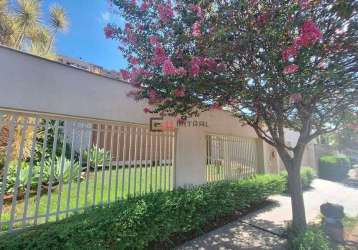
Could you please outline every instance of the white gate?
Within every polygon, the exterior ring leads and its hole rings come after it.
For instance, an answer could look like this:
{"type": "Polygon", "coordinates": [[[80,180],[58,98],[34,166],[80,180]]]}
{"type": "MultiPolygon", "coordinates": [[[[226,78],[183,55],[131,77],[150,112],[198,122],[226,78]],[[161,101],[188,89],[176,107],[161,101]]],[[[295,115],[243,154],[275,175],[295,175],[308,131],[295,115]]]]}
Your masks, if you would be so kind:
{"type": "Polygon", "coordinates": [[[258,167],[258,143],[257,139],[247,138],[234,136],[216,135],[207,135],[207,165],[206,178],[208,182],[224,180],[236,180],[249,177],[257,173],[258,167]]]}
{"type": "Polygon", "coordinates": [[[0,111],[0,231],[9,231],[15,228],[57,220],[67,217],[72,213],[88,207],[101,206],[108,206],[113,202],[124,202],[128,197],[144,194],[149,192],[171,190],[173,186],[175,132],[168,131],[159,133],[151,132],[146,126],[124,123],[95,120],[0,111]]]}

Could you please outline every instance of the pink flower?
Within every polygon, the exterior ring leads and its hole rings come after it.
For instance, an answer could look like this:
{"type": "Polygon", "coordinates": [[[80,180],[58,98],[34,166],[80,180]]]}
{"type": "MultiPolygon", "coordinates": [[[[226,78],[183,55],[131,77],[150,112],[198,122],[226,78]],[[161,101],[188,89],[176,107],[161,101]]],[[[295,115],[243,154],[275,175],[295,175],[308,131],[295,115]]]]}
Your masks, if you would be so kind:
{"type": "Polygon", "coordinates": [[[148,91],[148,96],[149,100],[156,100],[158,96],[155,90],[151,89],[148,91]]]}
{"type": "Polygon", "coordinates": [[[104,33],[106,38],[108,39],[113,38],[116,32],[116,31],[113,26],[112,27],[109,23],[104,29],[104,33]]]}
{"type": "Polygon", "coordinates": [[[240,104],[240,100],[236,99],[230,99],[226,101],[226,104],[229,105],[236,105],[240,104]]]}
{"type": "Polygon", "coordinates": [[[306,20],[300,29],[300,36],[297,38],[296,38],[294,43],[296,47],[300,48],[301,47],[307,47],[312,44],[314,44],[319,41],[322,37],[322,34],[319,28],[314,22],[310,20],[306,20]]]}
{"type": "Polygon", "coordinates": [[[196,12],[196,15],[200,18],[204,17],[203,16],[202,10],[200,6],[198,5],[193,4],[191,5],[191,9],[195,14],[196,12]]]}
{"type": "Polygon", "coordinates": [[[144,29],[144,25],[143,24],[139,24],[137,27],[138,30],[143,31],[144,29]]]}
{"type": "Polygon", "coordinates": [[[125,25],[124,32],[126,33],[130,33],[132,29],[132,25],[130,23],[126,23],[125,25]]]}
{"type": "Polygon", "coordinates": [[[301,10],[305,10],[309,8],[310,2],[310,0],[297,0],[297,2],[298,2],[301,9],[301,10]]]}
{"type": "Polygon", "coordinates": [[[131,0],[131,4],[134,6],[136,6],[136,0],[131,0]]]}
{"type": "Polygon", "coordinates": [[[301,28],[301,32],[304,34],[305,33],[312,33],[314,35],[319,38],[322,36],[321,32],[318,26],[311,20],[305,20],[301,28]]]}
{"type": "Polygon", "coordinates": [[[150,73],[142,67],[143,68],[139,68],[139,72],[144,76],[149,76],[152,74],[150,73]]]}
{"type": "Polygon", "coordinates": [[[193,37],[200,37],[201,35],[201,26],[200,22],[196,21],[198,22],[195,22],[193,26],[193,30],[192,33],[193,37]]]}
{"type": "Polygon", "coordinates": [[[120,70],[120,74],[123,80],[127,80],[130,79],[131,75],[129,71],[125,70],[120,70]]]}
{"type": "Polygon", "coordinates": [[[298,54],[298,52],[296,48],[296,47],[293,46],[288,48],[282,52],[282,57],[284,61],[288,61],[290,59],[294,57],[298,54]]]}
{"type": "Polygon", "coordinates": [[[153,62],[154,65],[162,65],[167,58],[167,56],[165,50],[161,47],[156,47],[154,51],[154,55],[153,62]]]}
{"type": "Polygon", "coordinates": [[[210,109],[213,109],[222,110],[222,106],[217,102],[213,103],[210,107],[210,109]]]}
{"type": "Polygon", "coordinates": [[[191,74],[194,76],[198,76],[201,71],[201,66],[203,65],[204,59],[201,57],[194,57],[193,59],[192,57],[191,64],[191,74]]]}
{"type": "Polygon", "coordinates": [[[139,63],[139,61],[136,57],[130,56],[129,58],[129,62],[133,65],[135,65],[139,63]]]}
{"type": "Polygon", "coordinates": [[[291,104],[292,103],[296,104],[302,102],[303,97],[301,93],[293,93],[295,94],[290,94],[289,100],[291,104]]]}
{"type": "Polygon", "coordinates": [[[177,70],[177,75],[181,76],[185,76],[187,73],[187,72],[183,67],[179,67],[177,70]]]}
{"type": "Polygon", "coordinates": [[[175,94],[176,97],[185,97],[185,93],[184,89],[179,87],[179,88],[176,89],[174,94],[175,94]]]}
{"type": "Polygon", "coordinates": [[[283,71],[284,76],[285,75],[292,74],[298,72],[299,68],[299,66],[295,64],[291,64],[287,66],[286,66],[283,71]]]}
{"type": "Polygon", "coordinates": [[[322,34],[319,27],[314,22],[310,20],[306,21],[305,21],[303,25],[302,30],[305,32],[309,32],[315,34],[317,38],[321,38],[322,36],[322,34]]]}
{"type": "Polygon", "coordinates": [[[174,16],[174,13],[170,5],[159,4],[158,3],[157,8],[159,15],[161,21],[165,24],[171,21],[171,20],[174,16]]]}
{"type": "Polygon", "coordinates": [[[138,68],[133,68],[130,74],[130,81],[129,81],[132,85],[136,86],[138,85],[139,87],[140,82],[138,82],[139,78],[144,76],[145,77],[151,75],[142,67],[138,68]]]}
{"type": "Polygon", "coordinates": [[[256,22],[258,26],[263,26],[268,22],[270,18],[270,14],[266,13],[262,14],[261,14],[257,17],[257,21],[256,22]]]}
{"type": "Polygon", "coordinates": [[[199,75],[200,71],[200,66],[197,64],[192,64],[191,69],[191,73],[194,77],[195,76],[199,75]]]}
{"type": "Polygon", "coordinates": [[[157,36],[153,35],[149,37],[149,41],[150,43],[153,47],[160,46],[160,38],[157,36]]]}
{"type": "Polygon", "coordinates": [[[175,75],[177,74],[177,70],[176,67],[175,67],[170,59],[166,59],[163,64],[162,70],[164,75],[175,75]]]}
{"type": "Polygon", "coordinates": [[[127,37],[127,38],[129,42],[130,43],[134,45],[137,44],[137,36],[133,33],[129,33],[127,37]]]}
{"type": "Polygon", "coordinates": [[[211,58],[205,58],[204,61],[205,64],[209,70],[213,70],[216,69],[217,65],[216,60],[211,58]]]}
{"type": "Polygon", "coordinates": [[[143,109],[144,113],[150,113],[152,111],[150,109],[146,107],[146,108],[143,109]]]}
{"type": "Polygon", "coordinates": [[[150,7],[150,3],[146,1],[142,2],[142,3],[140,7],[140,11],[144,11],[143,12],[149,9],[150,7]]]}
{"type": "Polygon", "coordinates": [[[217,66],[217,70],[222,71],[224,71],[226,68],[225,64],[221,63],[220,62],[217,66]]]}

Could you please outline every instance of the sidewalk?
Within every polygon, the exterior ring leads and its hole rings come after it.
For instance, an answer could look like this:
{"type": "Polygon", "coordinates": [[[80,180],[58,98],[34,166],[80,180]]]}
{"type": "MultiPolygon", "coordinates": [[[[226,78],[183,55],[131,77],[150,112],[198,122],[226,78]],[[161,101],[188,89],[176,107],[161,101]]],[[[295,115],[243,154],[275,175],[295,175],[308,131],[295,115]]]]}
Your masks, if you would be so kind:
{"type": "MultiPolygon", "coordinates": [[[[291,218],[291,204],[289,196],[280,195],[270,197],[273,203],[267,207],[244,217],[243,219],[231,223],[227,225],[202,236],[187,243],[176,249],[185,250],[198,249],[203,250],[210,249],[245,249],[249,250],[258,249],[285,249],[285,240],[277,235],[281,235],[284,231],[287,224],[291,218]],[[264,230],[258,229],[257,227],[264,229],[264,230]],[[273,233],[266,232],[265,230],[269,231],[273,233]]],[[[320,205],[327,202],[336,203],[343,205],[345,209],[345,213],[349,216],[358,216],[358,188],[351,187],[340,183],[328,181],[320,179],[315,179],[312,185],[312,189],[305,192],[304,195],[307,220],[311,223],[318,218],[320,214],[320,205]]]]}

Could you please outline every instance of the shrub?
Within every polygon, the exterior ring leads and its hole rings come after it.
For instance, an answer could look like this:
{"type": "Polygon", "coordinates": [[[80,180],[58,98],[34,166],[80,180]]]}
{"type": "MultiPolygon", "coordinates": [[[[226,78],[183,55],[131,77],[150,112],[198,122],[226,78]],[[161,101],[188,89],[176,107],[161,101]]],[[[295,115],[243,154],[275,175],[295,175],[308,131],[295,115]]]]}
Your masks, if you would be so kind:
{"type": "Polygon", "coordinates": [[[114,203],[109,207],[89,209],[82,214],[77,214],[58,222],[40,225],[15,234],[6,234],[0,238],[1,244],[0,249],[146,249],[151,242],[167,241],[173,233],[183,233],[198,230],[206,223],[239,210],[243,211],[253,205],[264,201],[269,195],[281,193],[286,185],[282,177],[265,175],[255,177],[237,182],[221,182],[203,185],[186,189],[182,188],[169,192],[152,193],[136,198],[129,198],[124,204],[114,203]]]}
{"type": "Polygon", "coordinates": [[[307,189],[311,187],[311,184],[314,179],[316,176],[315,170],[313,168],[309,167],[303,167],[301,170],[301,177],[302,185],[303,189],[307,189]]]}
{"type": "Polygon", "coordinates": [[[341,180],[347,177],[348,172],[351,167],[351,163],[349,158],[347,156],[343,155],[325,155],[321,157],[320,156],[319,169],[319,176],[322,178],[332,180],[341,180]]]}
{"type": "MultiPolygon", "coordinates": [[[[17,161],[13,161],[9,163],[7,176],[6,177],[6,182],[5,193],[8,194],[13,192],[16,183],[18,162],[17,161]]],[[[29,163],[25,162],[20,162],[19,167],[18,189],[20,193],[21,192],[25,191],[27,184],[30,180],[29,178],[29,174],[30,168],[29,163]]],[[[37,186],[38,182],[39,174],[39,167],[34,165],[32,169],[30,189],[32,189],[37,186]]],[[[2,183],[2,179],[1,178],[0,185],[0,191],[1,193],[2,183]]]]}
{"type": "MultiPolygon", "coordinates": [[[[309,189],[311,186],[312,181],[313,181],[316,176],[315,170],[313,168],[309,167],[303,167],[301,170],[301,181],[303,190],[309,189]]],[[[280,174],[285,179],[286,183],[285,193],[286,192],[288,192],[288,175],[286,171],[285,171],[280,174]]]]}
{"type": "Polygon", "coordinates": [[[46,144],[47,145],[44,152],[43,152],[45,129],[46,120],[41,120],[41,125],[36,135],[37,143],[35,147],[34,162],[39,164],[43,156],[46,160],[50,158],[53,152],[52,152],[55,148],[55,155],[59,157],[63,156],[63,148],[65,143],[65,150],[64,154],[67,159],[71,159],[72,153],[75,159],[78,160],[78,155],[79,155],[76,151],[72,152],[72,151],[72,147],[68,139],[65,138],[64,131],[66,126],[65,121],[58,121],[58,128],[55,120],[49,120],[48,126],[48,130],[46,144]],[[56,133],[57,135],[57,142],[54,146],[55,141],[56,133]]]}
{"type": "Polygon", "coordinates": [[[306,231],[304,232],[298,233],[293,230],[289,228],[288,231],[288,249],[293,250],[331,250],[333,249],[329,240],[327,236],[321,227],[316,225],[309,225],[306,231]]]}
{"type": "Polygon", "coordinates": [[[110,160],[110,152],[105,150],[105,149],[95,146],[92,146],[89,151],[85,151],[83,155],[83,159],[82,161],[84,166],[88,165],[87,164],[88,157],[89,157],[89,161],[91,168],[95,168],[96,164],[99,169],[103,164],[104,162],[105,166],[110,160]]]}
{"type": "Polygon", "coordinates": [[[71,181],[76,181],[78,177],[79,173],[79,171],[83,171],[80,167],[78,162],[74,161],[71,169],[71,160],[65,159],[67,158],[56,157],[53,166],[50,165],[52,165],[52,161],[50,160],[46,160],[43,170],[43,177],[42,181],[45,185],[49,182],[51,174],[51,170],[53,175],[52,180],[54,184],[55,184],[59,183],[61,179],[61,174],[62,176],[63,183],[67,183],[71,181]],[[52,166],[52,171],[51,169],[52,166]]]}
{"type": "Polygon", "coordinates": [[[2,148],[0,146],[0,174],[1,172],[1,171],[3,168],[5,161],[5,157],[6,157],[5,153],[4,153],[2,148]]]}

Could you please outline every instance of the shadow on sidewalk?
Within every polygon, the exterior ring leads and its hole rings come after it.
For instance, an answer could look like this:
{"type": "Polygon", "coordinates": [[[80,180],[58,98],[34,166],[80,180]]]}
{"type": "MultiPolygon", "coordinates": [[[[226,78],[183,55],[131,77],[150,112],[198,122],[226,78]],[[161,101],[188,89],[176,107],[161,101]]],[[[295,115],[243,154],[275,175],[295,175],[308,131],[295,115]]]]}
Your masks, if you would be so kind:
{"type": "Polygon", "coordinates": [[[262,208],[257,211],[253,212],[246,216],[201,236],[187,243],[176,249],[180,250],[199,249],[203,250],[220,249],[243,249],[247,250],[262,249],[286,249],[286,241],[283,236],[284,230],[282,226],[275,224],[271,221],[255,218],[258,214],[268,212],[278,207],[280,203],[270,200],[269,200],[264,208],[262,208]]]}

